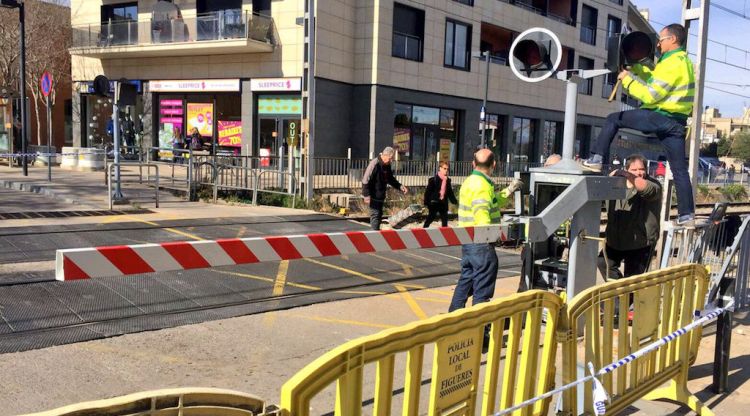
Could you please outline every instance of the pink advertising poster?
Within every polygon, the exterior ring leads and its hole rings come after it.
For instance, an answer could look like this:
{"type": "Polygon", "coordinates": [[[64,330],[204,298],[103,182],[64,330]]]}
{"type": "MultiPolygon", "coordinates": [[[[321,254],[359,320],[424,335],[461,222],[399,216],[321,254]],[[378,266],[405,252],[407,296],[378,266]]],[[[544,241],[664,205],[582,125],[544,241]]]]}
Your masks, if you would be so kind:
{"type": "Polygon", "coordinates": [[[241,142],[242,128],[241,121],[229,121],[217,120],[218,140],[218,146],[230,146],[241,147],[241,142]]]}

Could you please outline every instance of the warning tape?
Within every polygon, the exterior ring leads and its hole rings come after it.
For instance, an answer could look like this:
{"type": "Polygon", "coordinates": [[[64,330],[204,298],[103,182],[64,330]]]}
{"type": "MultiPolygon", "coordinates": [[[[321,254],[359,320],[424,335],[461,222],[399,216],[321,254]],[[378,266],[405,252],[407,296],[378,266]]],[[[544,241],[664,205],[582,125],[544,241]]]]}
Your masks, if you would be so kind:
{"type": "Polygon", "coordinates": [[[596,415],[605,415],[606,411],[606,403],[609,399],[609,396],[598,378],[608,373],[610,373],[644,355],[649,353],[694,329],[707,323],[725,312],[734,310],[734,301],[726,307],[711,307],[709,312],[701,316],[700,311],[695,311],[695,319],[692,323],[669,334],[636,351],[621,359],[606,366],[595,372],[592,364],[588,363],[590,375],[572,382],[550,391],[520,403],[512,407],[497,412],[492,416],[499,416],[506,415],[542,400],[546,399],[581,384],[592,381],[593,387],[594,409],[596,415]]]}
{"type": "Polygon", "coordinates": [[[445,227],[426,229],[421,228],[398,230],[340,232],[289,236],[255,237],[251,238],[162,243],[58,250],[56,254],[56,279],[62,281],[157,272],[191,269],[274,261],[399,250],[455,246],[466,244],[490,243],[507,240],[506,225],[491,225],[476,227],[445,227]]]}

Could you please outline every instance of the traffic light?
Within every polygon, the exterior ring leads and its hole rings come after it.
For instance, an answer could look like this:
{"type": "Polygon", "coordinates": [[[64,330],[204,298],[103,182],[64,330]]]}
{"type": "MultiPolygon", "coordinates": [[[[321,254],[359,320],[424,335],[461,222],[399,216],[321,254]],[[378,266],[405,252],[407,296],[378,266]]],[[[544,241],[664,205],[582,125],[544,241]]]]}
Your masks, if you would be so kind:
{"type": "Polygon", "coordinates": [[[547,29],[541,28],[532,28],[523,32],[516,38],[511,46],[510,53],[510,66],[515,75],[521,79],[528,82],[537,82],[549,77],[554,73],[560,62],[562,55],[562,49],[559,40],[555,34],[547,29]]]}
{"type": "Polygon", "coordinates": [[[136,104],[137,89],[135,85],[129,83],[127,79],[121,78],[119,82],[119,95],[117,103],[122,106],[132,105],[136,104]]]}
{"type": "Polygon", "coordinates": [[[653,68],[656,42],[656,35],[637,31],[609,37],[607,45],[608,49],[608,55],[606,64],[606,68],[612,72],[618,72],[624,68],[629,67],[635,64],[641,64],[648,67],[653,68]]]}
{"type": "Polygon", "coordinates": [[[103,75],[99,75],[94,78],[93,86],[94,94],[101,96],[109,96],[109,81],[107,77],[103,75]]]}

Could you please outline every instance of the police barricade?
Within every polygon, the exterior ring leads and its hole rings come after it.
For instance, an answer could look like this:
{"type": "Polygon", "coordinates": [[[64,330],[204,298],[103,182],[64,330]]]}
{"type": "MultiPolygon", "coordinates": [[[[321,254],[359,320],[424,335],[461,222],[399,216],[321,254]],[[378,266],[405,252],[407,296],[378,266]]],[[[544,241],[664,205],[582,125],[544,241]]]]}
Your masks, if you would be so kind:
{"type": "Polygon", "coordinates": [[[146,416],[187,415],[236,416],[271,415],[276,414],[262,400],[247,394],[230,390],[211,388],[176,388],[143,392],[107,399],[75,404],[48,411],[26,415],[27,416],[82,416],[86,415],[109,416],[133,415],[146,416]]]}
{"type": "MultiPolygon", "coordinates": [[[[354,416],[362,414],[366,387],[373,388],[372,415],[387,415],[401,413],[408,415],[472,415],[476,413],[477,399],[481,400],[481,414],[486,415],[524,401],[548,391],[554,384],[557,320],[564,301],[559,297],[545,291],[530,291],[378,333],[351,341],[332,350],[305,367],[282,386],[280,408],[294,416],[311,415],[311,404],[315,403],[314,414],[322,414],[331,409],[336,416],[354,416]],[[433,355],[427,400],[420,400],[420,392],[423,381],[423,367],[426,353],[433,355]],[[491,324],[489,348],[483,380],[480,385],[481,352],[485,327],[491,324]],[[318,395],[335,384],[335,400],[317,400],[318,395]],[[403,392],[400,405],[394,402],[394,390],[403,392]],[[541,324],[546,314],[546,325],[541,324]],[[508,332],[503,336],[507,324],[508,332]]],[[[533,414],[546,414],[550,400],[541,400],[533,405],[533,414]]],[[[516,414],[529,414],[525,408],[516,414]]]]}
{"type": "MultiPolygon", "coordinates": [[[[700,414],[713,414],[687,390],[688,367],[695,360],[701,337],[701,327],[697,328],[638,358],[628,358],[630,354],[692,323],[695,312],[703,308],[708,285],[708,275],[705,267],[697,264],[687,264],[615,281],[586,290],[572,299],[562,320],[560,338],[563,350],[563,385],[584,377],[581,371],[589,362],[598,370],[613,362],[619,364],[616,369],[603,375],[601,380],[605,390],[612,394],[606,413],[615,414],[641,398],[650,399],[667,398],[683,404],[700,414]],[[633,310],[631,326],[627,317],[631,300],[633,310]],[[576,335],[583,333],[582,344],[576,335]],[[668,386],[656,389],[668,381],[668,386]]],[[[567,415],[578,415],[582,410],[588,414],[596,414],[594,407],[592,382],[588,381],[583,388],[583,409],[578,409],[581,387],[577,385],[563,392],[563,412],[567,415]]]]}

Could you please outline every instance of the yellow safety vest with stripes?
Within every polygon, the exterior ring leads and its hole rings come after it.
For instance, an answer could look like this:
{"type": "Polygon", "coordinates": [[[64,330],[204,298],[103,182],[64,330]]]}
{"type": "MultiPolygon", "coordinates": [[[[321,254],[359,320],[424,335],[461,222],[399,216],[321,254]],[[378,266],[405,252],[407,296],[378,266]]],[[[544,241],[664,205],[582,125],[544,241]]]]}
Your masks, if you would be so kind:
{"type": "Polygon", "coordinates": [[[653,70],[638,64],[633,66],[631,74],[623,78],[622,84],[631,96],[641,101],[643,109],[649,109],[668,116],[682,119],[686,119],[692,113],[695,90],[695,79],[693,65],[685,51],[681,48],[664,53],[653,70]]]}
{"type": "Polygon", "coordinates": [[[508,192],[505,190],[495,193],[493,183],[486,175],[481,172],[474,170],[468,178],[463,183],[460,189],[458,214],[459,226],[463,227],[496,224],[500,223],[501,218],[500,205],[504,203],[508,197],[508,192]]]}

